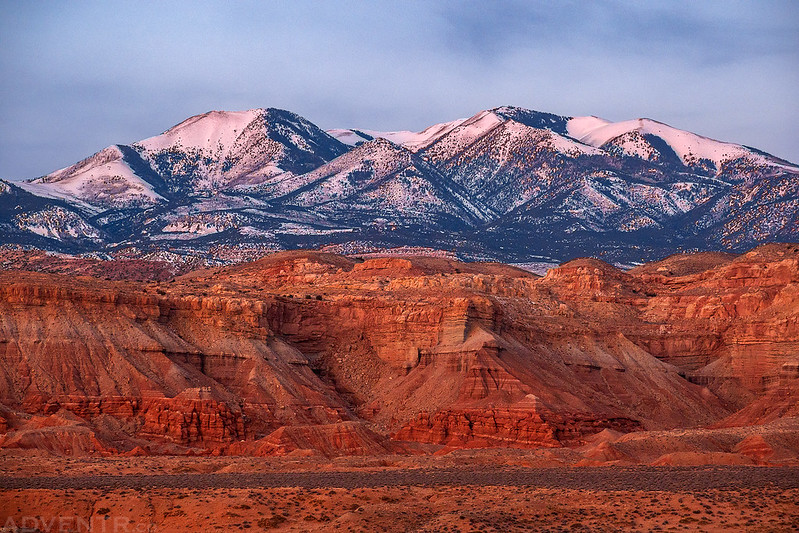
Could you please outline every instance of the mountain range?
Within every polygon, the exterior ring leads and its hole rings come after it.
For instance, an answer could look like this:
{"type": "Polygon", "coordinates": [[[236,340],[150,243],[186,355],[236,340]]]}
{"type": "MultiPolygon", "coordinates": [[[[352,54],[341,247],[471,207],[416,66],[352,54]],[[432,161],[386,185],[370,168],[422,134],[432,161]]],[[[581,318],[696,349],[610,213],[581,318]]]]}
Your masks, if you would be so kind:
{"type": "Polygon", "coordinates": [[[4,243],[67,253],[91,253],[103,256],[176,254],[223,262],[240,261],[281,249],[318,248],[338,253],[359,254],[404,247],[434,250],[469,260],[500,260],[506,262],[558,262],[589,254],[619,264],[635,264],[680,251],[713,250],[740,251],[764,242],[799,240],[799,166],[753,148],[709,139],[647,118],[613,123],[596,117],[567,117],[515,107],[500,107],[415,132],[348,129],[324,130],[292,112],[270,108],[236,112],[214,111],[189,118],[160,135],[128,145],[113,145],[71,166],[25,182],[0,181],[0,226],[4,243]]]}

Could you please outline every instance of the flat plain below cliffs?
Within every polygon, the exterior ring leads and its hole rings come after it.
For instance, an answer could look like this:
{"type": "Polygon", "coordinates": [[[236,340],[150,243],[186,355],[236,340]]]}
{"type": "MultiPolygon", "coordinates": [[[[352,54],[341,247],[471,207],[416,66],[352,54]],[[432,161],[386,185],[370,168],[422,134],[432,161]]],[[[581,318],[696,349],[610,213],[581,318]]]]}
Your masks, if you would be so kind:
{"type": "Polygon", "coordinates": [[[625,272],[596,259],[577,259],[539,276],[507,265],[418,257],[361,259],[308,251],[280,252],[250,263],[191,272],[175,277],[155,268],[154,281],[131,281],[143,274],[121,260],[90,265],[78,263],[70,275],[70,259],[57,258],[58,273],[24,270],[31,262],[7,260],[0,274],[0,452],[72,455],[131,455],[366,456],[447,454],[468,448],[520,449],[556,464],[798,464],[799,455],[799,245],[773,243],[740,255],[713,253],[673,256],[625,272]]]}

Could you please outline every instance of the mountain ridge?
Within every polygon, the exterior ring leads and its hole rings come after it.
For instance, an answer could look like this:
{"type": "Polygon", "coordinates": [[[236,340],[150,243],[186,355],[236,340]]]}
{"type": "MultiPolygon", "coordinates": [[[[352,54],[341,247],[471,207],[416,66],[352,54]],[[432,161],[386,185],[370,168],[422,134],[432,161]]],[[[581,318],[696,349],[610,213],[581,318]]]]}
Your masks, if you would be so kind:
{"type": "MultiPolygon", "coordinates": [[[[579,255],[600,255],[626,264],[654,259],[682,250],[739,250],[771,240],[799,240],[799,167],[761,151],[683,131],[649,118],[612,122],[596,117],[568,117],[508,105],[477,112],[474,116],[432,125],[419,132],[342,129],[325,131],[293,112],[266,107],[234,112],[214,111],[191,117],[157,135],[128,145],[112,145],[69,167],[23,182],[4,182],[7,190],[23,190],[41,200],[19,204],[0,224],[9,236],[5,242],[59,251],[108,253],[168,251],[222,260],[218,249],[284,249],[333,245],[359,250],[414,246],[456,251],[463,259],[491,259],[522,262],[541,255],[557,262],[579,255]]],[[[19,197],[0,190],[0,202],[19,197]]]]}

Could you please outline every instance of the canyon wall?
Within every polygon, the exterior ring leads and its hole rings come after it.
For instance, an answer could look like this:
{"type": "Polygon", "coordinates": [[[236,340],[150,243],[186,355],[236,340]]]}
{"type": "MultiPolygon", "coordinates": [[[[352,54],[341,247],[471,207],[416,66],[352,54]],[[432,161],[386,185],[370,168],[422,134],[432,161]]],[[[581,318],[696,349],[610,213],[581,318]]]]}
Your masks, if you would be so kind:
{"type": "Polygon", "coordinates": [[[458,262],[431,258],[393,258],[361,260],[314,252],[285,252],[243,265],[197,271],[165,281],[139,282],[6,270],[0,276],[0,447],[39,447],[57,453],[128,453],[359,454],[401,452],[426,453],[442,449],[503,446],[524,448],[578,446],[605,430],[623,433],[723,425],[742,425],[794,415],[799,347],[799,245],[767,245],[740,256],[706,254],[675,256],[625,272],[595,259],[578,259],[551,270],[542,278],[507,265],[458,262]]]}

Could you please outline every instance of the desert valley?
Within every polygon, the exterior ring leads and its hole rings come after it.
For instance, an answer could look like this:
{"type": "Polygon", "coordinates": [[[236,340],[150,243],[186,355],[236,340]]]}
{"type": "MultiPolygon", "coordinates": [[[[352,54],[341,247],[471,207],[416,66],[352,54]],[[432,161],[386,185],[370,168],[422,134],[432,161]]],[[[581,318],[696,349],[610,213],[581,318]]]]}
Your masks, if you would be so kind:
{"type": "Polygon", "coordinates": [[[416,530],[520,530],[583,523],[587,529],[671,527],[720,526],[719,516],[703,516],[709,497],[726,499],[728,525],[747,523],[746,504],[770,513],[764,531],[796,525],[795,493],[799,487],[799,245],[763,245],[743,254],[715,253],[681,254],[624,271],[596,259],[576,259],[539,275],[499,263],[463,263],[433,256],[348,257],[309,251],[282,252],[251,262],[166,276],[169,265],[137,260],[98,261],[7,249],[0,274],[0,327],[3,514],[11,519],[41,515],[41,501],[57,516],[136,520],[155,531],[194,530],[198,514],[175,503],[230,498],[237,503],[207,509],[217,523],[296,529],[416,530]],[[504,509],[494,520],[476,520],[467,502],[486,497],[510,501],[524,513],[504,509]],[[612,504],[626,509],[616,523],[601,520],[612,504]],[[691,485],[714,472],[724,481],[704,487],[691,485]],[[410,521],[399,502],[427,510],[410,521]],[[590,510],[569,515],[564,504],[574,500],[590,510]],[[668,500],[668,514],[649,501],[668,500]],[[605,489],[601,505],[590,495],[605,489]],[[382,477],[357,481],[365,473],[382,477]],[[541,502],[527,508],[525,497],[541,502]]]}

